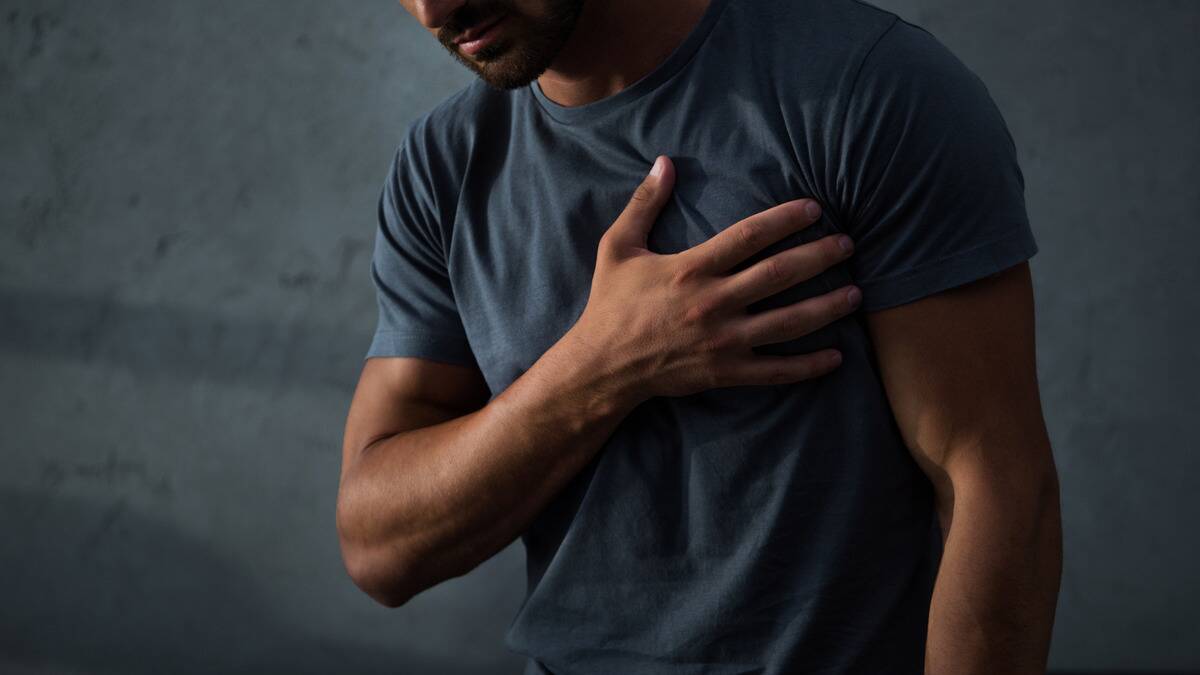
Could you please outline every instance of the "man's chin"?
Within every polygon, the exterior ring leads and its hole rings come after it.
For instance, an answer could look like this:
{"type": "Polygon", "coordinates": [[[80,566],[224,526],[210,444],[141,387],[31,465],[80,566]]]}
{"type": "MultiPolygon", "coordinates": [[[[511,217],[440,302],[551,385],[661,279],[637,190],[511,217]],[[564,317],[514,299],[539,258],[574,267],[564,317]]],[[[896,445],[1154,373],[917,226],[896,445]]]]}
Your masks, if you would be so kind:
{"type": "Polygon", "coordinates": [[[482,80],[493,88],[504,90],[511,90],[526,86],[532,82],[537,77],[536,73],[532,74],[525,72],[498,71],[491,68],[486,68],[482,71],[477,71],[477,73],[482,80]]]}
{"type": "Polygon", "coordinates": [[[546,68],[535,68],[529,59],[521,59],[519,54],[510,49],[497,54],[489,54],[485,51],[480,53],[477,58],[456,53],[457,59],[493,88],[509,90],[526,86],[539,76],[546,68]]]}

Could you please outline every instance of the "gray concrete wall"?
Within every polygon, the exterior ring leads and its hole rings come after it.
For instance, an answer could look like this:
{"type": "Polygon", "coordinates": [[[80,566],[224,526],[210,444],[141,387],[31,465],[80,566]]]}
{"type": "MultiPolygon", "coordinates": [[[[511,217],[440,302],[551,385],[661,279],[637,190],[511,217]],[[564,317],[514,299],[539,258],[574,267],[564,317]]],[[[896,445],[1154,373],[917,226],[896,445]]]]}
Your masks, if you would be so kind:
{"type": "MultiPolygon", "coordinates": [[[[368,271],[376,198],[391,153],[407,123],[472,77],[393,2],[256,1],[88,2],[0,0],[0,524],[0,670],[7,672],[292,672],[517,673],[522,659],[505,651],[501,639],[524,593],[523,554],[517,544],[471,573],[420,595],[400,610],[385,610],[354,588],[342,569],[333,522],[342,423],[376,316],[368,271]]],[[[1033,263],[1038,305],[1039,366],[1045,409],[1062,480],[1066,558],[1051,664],[1058,669],[1200,668],[1197,574],[1197,409],[1198,284],[1200,120],[1200,4],[1191,1],[1087,2],[896,0],[878,3],[933,31],[983,77],[1010,123],[1026,174],[1028,206],[1041,249],[1033,263]]]]}

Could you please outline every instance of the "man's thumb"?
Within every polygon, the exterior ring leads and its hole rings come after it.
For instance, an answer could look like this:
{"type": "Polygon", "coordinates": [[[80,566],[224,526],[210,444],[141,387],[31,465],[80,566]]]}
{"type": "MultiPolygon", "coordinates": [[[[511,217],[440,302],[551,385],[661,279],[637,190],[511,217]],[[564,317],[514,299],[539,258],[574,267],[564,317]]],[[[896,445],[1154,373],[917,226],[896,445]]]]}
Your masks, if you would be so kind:
{"type": "Polygon", "coordinates": [[[609,229],[609,238],[622,247],[634,246],[642,248],[646,247],[649,232],[670,196],[674,180],[673,164],[667,156],[659,154],[650,172],[637,187],[623,212],[609,229]]]}

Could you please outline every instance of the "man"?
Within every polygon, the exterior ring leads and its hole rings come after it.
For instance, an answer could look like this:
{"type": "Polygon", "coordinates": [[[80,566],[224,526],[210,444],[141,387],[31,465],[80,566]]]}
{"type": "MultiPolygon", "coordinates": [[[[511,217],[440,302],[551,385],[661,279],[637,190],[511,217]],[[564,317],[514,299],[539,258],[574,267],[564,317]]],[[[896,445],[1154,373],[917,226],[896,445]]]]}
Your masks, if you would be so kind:
{"type": "Polygon", "coordinates": [[[1027,218],[1013,140],[982,82],[930,34],[886,11],[855,0],[401,0],[401,4],[479,78],[415,121],[397,150],[382,197],[372,270],[380,317],[348,415],[337,517],[346,568],[362,590],[391,608],[443,580],[464,574],[520,537],[527,551],[528,595],[506,636],[507,646],[529,657],[526,673],[1041,673],[1045,669],[1061,564],[1057,479],[1037,389],[1029,258],[1038,251],[1027,218]]]}

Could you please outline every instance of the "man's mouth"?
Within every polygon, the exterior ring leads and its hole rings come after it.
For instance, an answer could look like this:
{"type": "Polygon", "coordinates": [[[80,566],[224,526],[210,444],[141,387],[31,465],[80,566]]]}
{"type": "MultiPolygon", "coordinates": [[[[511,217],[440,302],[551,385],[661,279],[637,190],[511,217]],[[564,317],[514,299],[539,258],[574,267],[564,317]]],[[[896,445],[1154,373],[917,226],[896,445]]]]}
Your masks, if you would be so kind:
{"type": "Polygon", "coordinates": [[[492,27],[498,21],[504,17],[501,15],[485,21],[472,27],[454,39],[452,42],[457,45],[477,39],[482,34],[492,27]]]}

